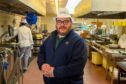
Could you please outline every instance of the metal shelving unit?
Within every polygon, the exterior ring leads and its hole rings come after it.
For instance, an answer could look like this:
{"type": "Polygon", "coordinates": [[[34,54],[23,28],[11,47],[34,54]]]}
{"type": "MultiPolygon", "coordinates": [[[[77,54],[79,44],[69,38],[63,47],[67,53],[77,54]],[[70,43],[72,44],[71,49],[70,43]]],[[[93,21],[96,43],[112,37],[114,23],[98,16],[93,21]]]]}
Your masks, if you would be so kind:
{"type": "Polygon", "coordinates": [[[34,43],[33,50],[33,55],[36,56],[38,55],[40,45],[42,45],[42,40],[43,38],[42,37],[38,37],[37,34],[41,35],[43,34],[38,33],[34,33],[33,36],[34,43]]]}

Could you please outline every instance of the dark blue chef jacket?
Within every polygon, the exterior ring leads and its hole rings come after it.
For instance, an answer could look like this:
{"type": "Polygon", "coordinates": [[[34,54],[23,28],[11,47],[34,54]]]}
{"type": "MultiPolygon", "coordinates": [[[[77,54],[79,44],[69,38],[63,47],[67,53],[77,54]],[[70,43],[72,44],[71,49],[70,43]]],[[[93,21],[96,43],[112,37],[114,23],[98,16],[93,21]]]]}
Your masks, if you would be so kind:
{"type": "Polygon", "coordinates": [[[71,30],[63,39],[59,44],[57,48],[55,48],[57,35],[57,31],[52,32],[51,34],[46,40],[40,48],[40,49],[37,62],[40,70],[41,70],[41,68],[42,64],[47,63],[54,67],[55,67],[54,72],[54,76],[56,76],[52,78],[48,78],[44,76],[43,75],[45,84],[83,84],[83,70],[87,60],[87,47],[85,41],[79,35],[74,32],[74,30],[71,30]]]}

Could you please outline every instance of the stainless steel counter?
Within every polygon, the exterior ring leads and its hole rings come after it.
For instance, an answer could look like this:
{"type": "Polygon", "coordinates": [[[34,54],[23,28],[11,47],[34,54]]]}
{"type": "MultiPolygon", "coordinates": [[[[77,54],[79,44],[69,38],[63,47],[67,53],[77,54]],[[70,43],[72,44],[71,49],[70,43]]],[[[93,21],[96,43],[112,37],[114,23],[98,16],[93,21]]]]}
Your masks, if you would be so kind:
{"type": "MultiPolygon", "coordinates": [[[[91,49],[90,48],[90,53],[93,49],[94,50],[98,52],[103,56],[106,58],[107,62],[107,64],[106,68],[107,66],[106,71],[106,78],[108,78],[108,70],[110,66],[112,66],[112,72],[113,74],[114,68],[115,67],[117,67],[117,62],[124,61],[125,58],[126,60],[126,55],[125,55],[119,52],[125,49],[117,48],[119,47],[115,48],[110,48],[108,45],[110,44],[105,45],[104,43],[100,44],[96,41],[95,40],[91,41],[93,40],[88,40],[86,41],[91,49]],[[112,65],[110,65],[111,63],[112,65]]],[[[111,80],[113,80],[113,75],[112,73],[111,76],[111,80]]],[[[112,82],[110,83],[112,84],[112,82]]]]}

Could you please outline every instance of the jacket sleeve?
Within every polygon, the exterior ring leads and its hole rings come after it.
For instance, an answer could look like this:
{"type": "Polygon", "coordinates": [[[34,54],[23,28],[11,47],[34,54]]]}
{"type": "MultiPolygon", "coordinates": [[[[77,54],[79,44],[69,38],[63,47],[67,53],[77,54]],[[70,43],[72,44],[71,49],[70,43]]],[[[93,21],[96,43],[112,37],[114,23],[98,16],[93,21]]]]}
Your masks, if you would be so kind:
{"type": "Polygon", "coordinates": [[[61,66],[57,67],[55,67],[54,72],[54,76],[60,78],[72,76],[80,74],[84,73],[83,72],[83,70],[85,66],[87,59],[87,47],[84,41],[85,40],[80,39],[82,40],[77,41],[74,46],[72,52],[72,56],[70,61],[68,65],[61,66]]]}
{"type": "Polygon", "coordinates": [[[43,65],[45,62],[45,49],[44,44],[40,46],[38,57],[37,61],[39,69],[41,70],[42,63],[43,65]]]}

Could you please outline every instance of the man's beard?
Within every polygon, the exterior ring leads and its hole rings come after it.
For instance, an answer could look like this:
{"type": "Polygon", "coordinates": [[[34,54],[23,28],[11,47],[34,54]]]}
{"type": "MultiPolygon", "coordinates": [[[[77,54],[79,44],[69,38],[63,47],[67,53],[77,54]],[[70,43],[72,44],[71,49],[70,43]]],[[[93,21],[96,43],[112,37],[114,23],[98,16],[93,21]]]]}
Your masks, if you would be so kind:
{"type": "Polygon", "coordinates": [[[64,36],[71,30],[66,28],[66,27],[59,27],[61,28],[57,28],[58,35],[59,34],[63,36],[64,36]],[[60,30],[61,30],[64,29],[65,31],[66,32],[60,32],[60,30]],[[68,30],[66,30],[66,29],[67,29],[68,30]]]}

